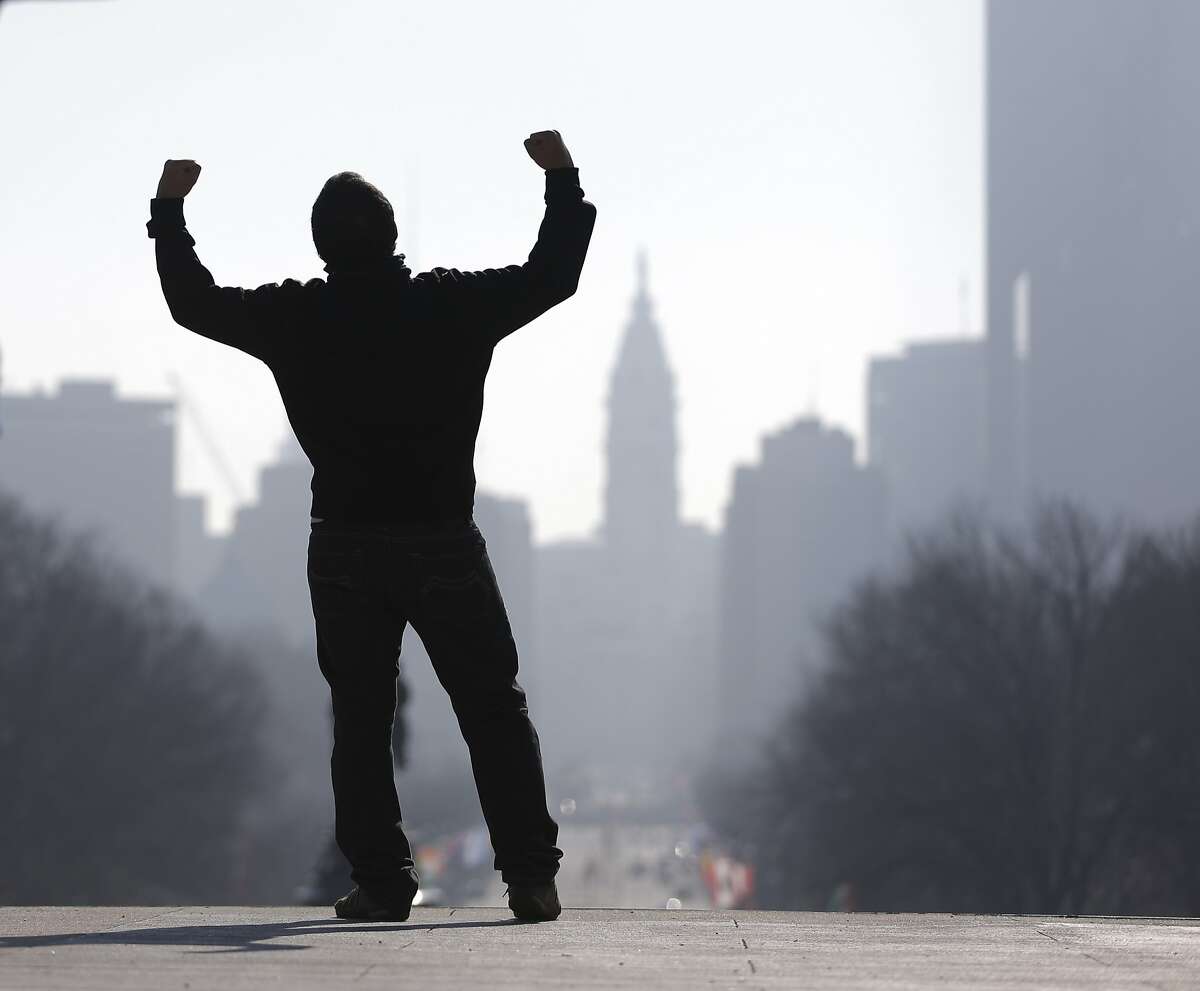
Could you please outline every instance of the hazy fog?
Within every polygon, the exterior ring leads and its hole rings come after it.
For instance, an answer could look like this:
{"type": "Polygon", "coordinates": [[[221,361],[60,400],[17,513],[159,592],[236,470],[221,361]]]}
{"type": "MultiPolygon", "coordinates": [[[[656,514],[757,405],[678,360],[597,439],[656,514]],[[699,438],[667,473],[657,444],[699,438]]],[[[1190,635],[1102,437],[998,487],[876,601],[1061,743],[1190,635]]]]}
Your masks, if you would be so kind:
{"type": "MultiPolygon", "coordinates": [[[[665,340],[680,384],[683,514],[717,522],[734,462],[752,457],[760,435],[809,408],[860,436],[865,358],[908,339],[960,331],[959,280],[969,281],[969,329],[979,331],[982,191],[982,24],[976,0],[858,0],[852,3],[641,4],[461,3],[452,6],[298,0],[187,4],[170,0],[114,0],[108,4],[5,4],[0,31],[5,148],[0,339],[5,387],[23,389],[74,374],[115,376],[127,394],[165,394],[172,369],[196,397],[247,491],[284,436],[282,410],[264,367],[171,325],[159,295],[143,223],[162,159],[195,156],[206,169],[187,211],[203,257],[221,282],[246,284],[321,274],[306,226],[311,199],[328,173],[353,167],[380,183],[398,206],[402,246],[416,266],[478,267],[523,260],[540,216],[540,179],[519,144],[532,129],[557,126],[566,135],[601,218],[576,303],[505,342],[493,368],[478,468],[483,486],[529,498],[538,538],[583,532],[600,514],[603,394],[633,287],[633,252],[644,243],[665,340]]],[[[221,525],[232,507],[228,490],[185,420],[180,468],[182,486],[211,492],[221,525]]]]}

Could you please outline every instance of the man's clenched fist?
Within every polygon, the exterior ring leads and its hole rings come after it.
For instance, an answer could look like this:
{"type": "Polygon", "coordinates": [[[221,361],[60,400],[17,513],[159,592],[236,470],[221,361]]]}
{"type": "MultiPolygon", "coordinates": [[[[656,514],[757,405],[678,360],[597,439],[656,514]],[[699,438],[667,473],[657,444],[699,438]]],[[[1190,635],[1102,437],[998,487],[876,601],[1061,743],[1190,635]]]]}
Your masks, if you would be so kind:
{"type": "Polygon", "coordinates": [[[524,143],[526,150],[535,163],[545,170],[568,167],[573,167],[573,161],[558,131],[550,130],[533,133],[524,143]]]}
{"type": "Polygon", "coordinates": [[[190,192],[197,182],[201,169],[200,165],[191,160],[169,160],[164,164],[163,172],[158,185],[157,197],[161,199],[168,198],[183,198],[190,192]]]}

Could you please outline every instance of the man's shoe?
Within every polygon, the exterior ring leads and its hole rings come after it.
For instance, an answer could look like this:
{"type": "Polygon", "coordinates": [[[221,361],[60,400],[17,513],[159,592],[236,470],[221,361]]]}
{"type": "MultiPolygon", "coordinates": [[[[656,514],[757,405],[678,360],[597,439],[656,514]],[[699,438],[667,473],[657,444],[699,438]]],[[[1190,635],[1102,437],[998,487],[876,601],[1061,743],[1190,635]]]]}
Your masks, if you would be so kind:
{"type": "Polygon", "coordinates": [[[356,886],[352,891],[338,899],[333,906],[338,918],[348,920],[385,921],[405,921],[409,918],[411,903],[402,909],[387,906],[375,900],[360,887],[356,886]]]}
{"type": "Polygon", "coordinates": [[[557,919],[562,911],[555,883],[552,881],[543,885],[509,885],[508,890],[509,907],[517,919],[525,921],[551,921],[557,919]]]}

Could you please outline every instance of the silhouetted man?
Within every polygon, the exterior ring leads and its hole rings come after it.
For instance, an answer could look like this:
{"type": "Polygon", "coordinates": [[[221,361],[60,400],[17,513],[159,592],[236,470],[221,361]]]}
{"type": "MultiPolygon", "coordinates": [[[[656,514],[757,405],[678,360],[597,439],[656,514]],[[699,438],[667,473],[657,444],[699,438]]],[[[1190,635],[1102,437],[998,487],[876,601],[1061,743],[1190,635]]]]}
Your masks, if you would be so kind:
{"type": "Polygon", "coordinates": [[[557,131],[531,134],[524,147],[546,174],[545,216],[526,264],[468,273],[440,268],[413,277],[396,248],[397,234],[392,207],[380,191],[354,172],[336,175],[325,184],[312,209],[312,235],[329,278],[244,289],[218,287],[195,253],[181,209],[201,170],[193,161],[167,161],[148,222],[164,296],[177,324],[263,360],[275,376],[291,424],[314,469],[308,576],[316,625],[318,664],[331,689],[334,717],[332,768],[337,842],[351,865],[355,889],[334,904],[340,918],[404,920],[419,885],[395,790],[391,746],[401,636],[409,622],[418,633],[450,698],[468,747],[483,812],[514,915],[531,921],[557,918],[558,828],[547,809],[539,743],[517,680],[517,652],[483,539],[472,520],[474,489],[473,455],[492,350],[499,341],[575,292],[593,227],[596,209],[583,199],[576,168],[557,131]]]}

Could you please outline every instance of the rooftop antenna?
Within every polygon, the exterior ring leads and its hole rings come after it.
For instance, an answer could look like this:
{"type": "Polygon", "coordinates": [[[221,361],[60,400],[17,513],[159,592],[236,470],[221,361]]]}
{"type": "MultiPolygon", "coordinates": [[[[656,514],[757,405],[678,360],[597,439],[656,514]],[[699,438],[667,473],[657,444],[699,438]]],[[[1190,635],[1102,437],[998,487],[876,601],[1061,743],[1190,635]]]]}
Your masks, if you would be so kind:
{"type": "Polygon", "coordinates": [[[405,220],[404,245],[407,264],[416,272],[420,248],[419,170],[417,163],[410,158],[405,168],[405,220]]]}
{"type": "Polygon", "coordinates": [[[808,396],[806,403],[806,416],[815,421],[819,419],[819,397],[821,381],[821,359],[819,354],[810,368],[808,396]]]}

